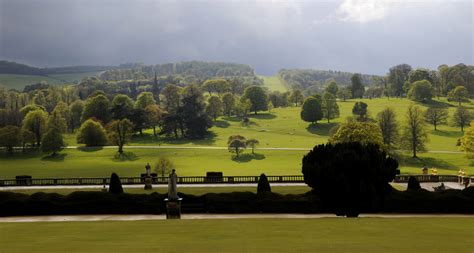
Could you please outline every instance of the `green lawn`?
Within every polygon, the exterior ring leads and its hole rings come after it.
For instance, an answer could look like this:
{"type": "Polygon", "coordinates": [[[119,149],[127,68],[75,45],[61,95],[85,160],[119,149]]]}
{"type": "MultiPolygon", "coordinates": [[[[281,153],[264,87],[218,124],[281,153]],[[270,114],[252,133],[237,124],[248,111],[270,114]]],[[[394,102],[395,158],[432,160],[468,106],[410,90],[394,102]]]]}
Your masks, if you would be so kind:
{"type": "Polygon", "coordinates": [[[55,78],[43,76],[31,75],[26,75],[6,74],[0,74],[0,85],[7,87],[7,88],[12,89],[23,90],[24,86],[44,81],[48,83],[48,84],[55,85],[63,84],[63,82],[62,81],[55,78]]]}
{"type": "Polygon", "coordinates": [[[168,252],[327,252],[429,252],[474,252],[474,244],[471,239],[474,232],[474,218],[360,218],[356,219],[340,218],[321,218],[319,219],[250,219],[228,220],[176,220],[130,221],[68,222],[10,223],[0,223],[0,252],[168,252]]]}
{"type": "MultiPolygon", "coordinates": [[[[346,102],[339,102],[341,117],[329,123],[322,121],[313,127],[299,118],[300,108],[296,107],[282,108],[275,108],[271,113],[263,112],[256,115],[250,115],[250,124],[246,126],[242,125],[238,119],[234,118],[221,117],[211,129],[211,134],[206,140],[188,140],[159,137],[155,139],[151,134],[151,130],[146,130],[144,136],[137,136],[132,139],[130,146],[124,149],[130,154],[126,160],[114,159],[115,151],[111,149],[95,150],[65,150],[60,157],[53,159],[46,158],[40,154],[31,154],[23,155],[19,153],[12,157],[0,156],[0,178],[11,177],[22,174],[32,175],[36,177],[81,177],[109,176],[113,170],[123,176],[136,176],[144,170],[144,165],[148,162],[152,164],[161,156],[169,157],[175,164],[179,175],[186,176],[204,176],[206,171],[222,171],[226,175],[258,175],[263,172],[269,175],[300,174],[301,168],[301,160],[306,151],[258,150],[256,155],[251,155],[248,149],[240,160],[231,160],[231,154],[226,150],[132,149],[134,145],[146,146],[153,145],[192,146],[212,146],[225,147],[229,136],[239,134],[249,138],[257,138],[260,142],[259,148],[276,148],[280,147],[295,148],[310,148],[317,144],[326,143],[329,137],[329,131],[337,122],[343,122],[351,113],[352,106],[357,100],[351,100],[346,102]]],[[[469,174],[474,175],[474,161],[467,159],[465,155],[461,153],[450,154],[442,153],[420,153],[420,159],[411,159],[409,153],[404,153],[405,159],[400,160],[402,173],[420,173],[420,168],[425,164],[429,166],[438,168],[438,172],[444,174],[456,174],[461,167],[469,174]]],[[[458,128],[451,126],[440,126],[438,131],[430,130],[429,141],[426,146],[429,151],[460,151],[456,145],[457,139],[463,135],[458,128]]],[[[415,103],[406,99],[390,98],[363,99],[368,105],[369,112],[373,117],[387,106],[394,108],[402,125],[405,113],[409,105],[415,103]]],[[[451,114],[455,111],[455,106],[443,99],[433,103],[448,106],[451,114]]],[[[77,145],[74,134],[68,134],[65,141],[70,145],[77,145]]],[[[472,110],[474,107],[472,103],[465,105],[472,110]]],[[[425,104],[418,104],[425,108],[425,104]]]]}
{"type": "Polygon", "coordinates": [[[285,85],[278,77],[279,76],[259,76],[260,79],[261,77],[264,81],[264,86],[268,88],[271,91],[277,91],[284,92],[288,91],[287,87],[285,85]]]}

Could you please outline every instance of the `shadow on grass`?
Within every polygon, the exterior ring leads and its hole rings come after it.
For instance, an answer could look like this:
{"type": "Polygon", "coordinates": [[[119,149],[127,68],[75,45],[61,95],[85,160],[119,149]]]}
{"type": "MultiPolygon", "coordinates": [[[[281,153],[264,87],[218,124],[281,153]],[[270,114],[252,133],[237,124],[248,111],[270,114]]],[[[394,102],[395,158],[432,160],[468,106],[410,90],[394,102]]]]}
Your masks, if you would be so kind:
{"type": "Polygon", "coordinates": [[[452,131],[436,130],[436,132],[433,128],[431,131],[432,136],[433,135],[445,137],[450,137],[461,138],[463,135],[464,134],[460,131],[452,131]]]}
{"type": "Polygon", "coordinates": [[[436,100],[430,100],[432,101],[420,102],[419,102],[420,104],[425,105],[431,107],[441,108],[454,107],[452,104],[442,101],[436,100]]]}
{"type": "Polygon", "coordinates": [[[218,120],[214,122],[214,126],[221,128],[226,128],[230,126],[230,124],[226,121],[220,120],[218,120]]]}
{"type": "Polygon", "coordinates": [[[44,161],[61,162],[63,162],[67,154],[63,153],[58,153],[60,154],[53,154],[46,156],[42,157],[41,160],[44,161]]]}
{"type": "Polygon", "coordinates": [[[125,152],[121,153],[121,154],[117,152],[112,160],[116,162],[133,161],[138,160],[139,158],[135,153],[131,152],[125,152]]]}
{"type": "Polygon", "coordinates": [[[221,118],[224,120],[230,122],[239,122],[243,120],[241,119],[243,118],[234,116],[228,117],[230,116],[225,116],[221,118]]]}
{"type": "Polygon", "coordinates": [[[277,116],[273,114],[269,113],[259,114],[256,115],[252,113],[248,115],[249,118],[260,119],[264,120],[268,120],[276,118],[277,116]]]}
{"type": "Polygon", "coordinates": [[[306,129],[309,133],[317,135],[325,136],[329,136],[330,130],[334,127],[338,125],[338,123],[328,123],[320,124],[322,123],[319,123],[315,124],[310,124],[306,129]]]}
{"type": "Polygon", "coordinates": [[[12,160],[21,159],[36,158],[43,155],[43,154],[40,150],[36,149],[28,149],[24,152],[21,150],[16,150],[11,154],[7,153],[2,150],[1,152],[0,150],[0,159],[8,159],[12,160]]]}
{"type": "Polygon", "coordinates": [[[82,152],[94,152],[102,150],[104,148],[101,146],[81,146],[76,149],[82,152]]]}
{"type": "Polygon", "coordinates": [[[237,157],[238,156],[234,156],[233,155],[232,160],[239,163],[244,162],[249,162],[253,160],[261,160],[265,159],[265,155],[256,153],[253,154],[251,153],[249,154],[242,154],[237,157]]]}
{"type": "Polygon", "coordinates": [[[432,167],[440,169],[452,170],[456,170],[459,168],[458,167],[446,161],[431,157],[423,157],[414,158],[410,156],[406,156],[404,155],[399,157],[398,156],[400,165],[408,166],[419,167],[421,173],[421,168],[425,165],[430,168],[432,167]]]}
{"type": "Polygon", "coordinates": [[[210,131],[209,134],[202,139],[193,139],[181,138],[181,137],[177,139],[171,136],[158,136],[156,137],[152,134],[145,133],[141,135],[132,136],[131,143],[136,144],[155,144],[153,145],[168,144],[175,145],[188,144],[190,143],[198,145],[212,145],[215,143],[215,139],[217,135],[212,131],[210,131]]]}

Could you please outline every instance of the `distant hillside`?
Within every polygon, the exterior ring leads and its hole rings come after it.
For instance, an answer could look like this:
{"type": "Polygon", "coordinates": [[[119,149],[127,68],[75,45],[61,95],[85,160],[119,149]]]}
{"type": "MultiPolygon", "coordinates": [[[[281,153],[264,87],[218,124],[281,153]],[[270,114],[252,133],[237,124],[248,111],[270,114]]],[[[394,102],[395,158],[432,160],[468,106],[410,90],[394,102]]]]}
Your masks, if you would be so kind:
{"type": "Polygon", "coordinates": [[[88,66],[90,65],[76,66],[57,67],[49,68],[39,68],[31,66],[24,64],[14,62],[2,60],[0,63],[0,74],[6,74],[29,75],[42,75],[40,76],[55,75],[70,74],[92,72],[99,72],[119,67],[115,66],[88,66]]]}
{"type": "MultiPolygon", "coordinates": [[[[327,80],[334,79],[338,85],[349,85],[351,82],[351,78],[354,73],[349,72],[326,70],[297,69],[283,69],[278,72],[279,78],[284,81],[288,88],[295,86],[305,89],[311,86],[320,86],[324,84],[327,80]]],[[[370,86],[372,83],[372,77],[376,77],[373,75],[362,74],[361,76],[363,82],[366,86],[370,86]]]]}
{"type": "Polygon", "coordinates": [[[121,65],[122,69],[115,69],[106,71],[100,75],[101,80],[113,81],[139,79],[152,79],[156,71],[157,76],[171,76],[175,75],[192,77],[194,79],[205,79],[215,77],[256,77],[254,69],[250,66],[245,64],[230,63],[212,62],[190,61],[188,62],[171,63],[163,64],[151,65],[131,64],[121,65]],[[130,68],[122,68],[126,66],[130,68]]]}
{"type": "Polygon", "coordinates": [[[6,61],[2,60],[1,62],[0,60],[0,74],[7,74],[28,75],[36,75],[45,76],[46,74],[43,70],[38,68],[14,62],[6,61]]]}

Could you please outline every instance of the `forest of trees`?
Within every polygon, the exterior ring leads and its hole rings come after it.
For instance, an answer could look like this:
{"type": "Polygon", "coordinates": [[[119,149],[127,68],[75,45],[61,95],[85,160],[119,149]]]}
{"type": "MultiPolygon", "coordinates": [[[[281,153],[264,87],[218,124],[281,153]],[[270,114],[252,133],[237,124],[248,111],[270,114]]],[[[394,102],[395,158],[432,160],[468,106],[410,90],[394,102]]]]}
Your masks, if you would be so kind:
{"type": "Polygon", "coordinates": [[[118,68],[115,66],[87,66],[89,65],[81,66],[55,67],[56,68],[39,68],[26,65],[14,62],[6,61],[0,61],[0,74],[8,74],[31,75],[37,75],[44,76],[56,74],[69,74],[73,73],[96,72],[103,71],[111,69],[118,68]]]}

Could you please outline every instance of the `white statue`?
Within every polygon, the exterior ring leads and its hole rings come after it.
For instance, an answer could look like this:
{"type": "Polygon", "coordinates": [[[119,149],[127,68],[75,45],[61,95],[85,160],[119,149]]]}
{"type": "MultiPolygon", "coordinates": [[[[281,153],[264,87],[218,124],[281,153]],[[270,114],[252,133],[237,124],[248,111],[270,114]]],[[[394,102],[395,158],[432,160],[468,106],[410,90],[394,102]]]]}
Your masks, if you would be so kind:
{"type": "Polygon", "coordinates": [[[168,199],[171,200],[178,200],[180,199],[177,194],[177,180],[178,178],[174,168],[169,176],[168,193],[168,199]]]}

